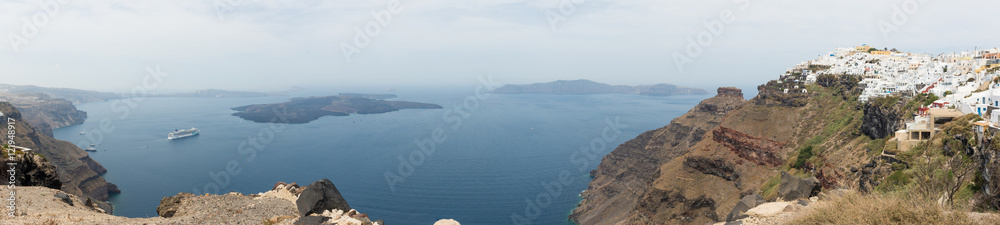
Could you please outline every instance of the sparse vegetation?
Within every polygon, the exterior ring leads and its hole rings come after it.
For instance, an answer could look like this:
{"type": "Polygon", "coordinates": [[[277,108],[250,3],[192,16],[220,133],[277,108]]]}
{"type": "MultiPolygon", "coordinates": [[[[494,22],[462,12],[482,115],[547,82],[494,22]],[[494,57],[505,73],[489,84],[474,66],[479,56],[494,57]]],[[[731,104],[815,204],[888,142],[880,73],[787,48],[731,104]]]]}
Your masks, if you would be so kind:
{"type": "Polygon", "coordinates": [[[780,174],[779,174],[772,177],[766,182],[762,185],[761,190],[762,194],[761,194],[764,199],[772,199],[776,198],[777,195],[778,185],[780,182],[780,174]]]}
{"type": "Polygon", "coordinates": [[[887,97],[882,97],[870,99],[869,102],[870,104],[883,108],[890,108],[901,100],[902,97],[898,96],[885,96],[887,97]]]}
{"type": "Polygon", "coordinates": [[[885,143],[884,149],[887,153],[892,154],[899,154],[900,152],[900,150],[898,144],[899,144],[898,141],[889,141],[885,143]]]}
{"type": "Polygon", "coordinates": [[[916,112],[919,107],[930,105],[930,104],[939,99],[936,95],[929,93],[922,93],[916,95],[908,102],[904,105],[904,115],[910,115],[916,112]]]}
{"type": "Polygon", "coordinates": [[[909,184],[911,180],[910,175],[901,170],[898,170],[893,172],[886,178],[885,182],[879,185],[876,189],[882,192],[888,192],[899,188],[904,187],[909,184]]]}
{"type": "Polygon", "coordinates": [[[816,71],[826,70],[830,68],[832,66],[826,65],[820,65],[810,64],[807,69],[809,70],[816,71]]]}
{"type": "Polygon", "coordinates": [[[827,204],[806,212],[800,218],[788,224],[839,224],[843,225],[864,224],[976,224],[964,213],[947,212],[932,201],[880,194],[863,195],[849,194],[845,196],[827,204]]]}
{"type": "MultiPolygon", "coordinates": [[[[808,165],[814,165],[818,171],[826,160],[844,160],[839,158],[826,159],[835,155],[825,155],[827,151],[843,154],[844,150],[853,149],[870,152],[859,157],[870,159],[885,150],[889,153],[894,153],[901,162],[890,165],[891,169],[874,177],[876,186],[873,193],[846,197],[833,203],[829,207],[814,211],[791,224],[971,224],[975,222],[965,216],[977,198],[982,198],[982,181],[970,156],[965,154],[976,137],[970,122],[981,120],[977,115],[962,116],[940,127],[941,131],[932,140],[918,143],[905,152],[899,151],[899,142],[885,138],[873,140],[864,135],[855,136],[851,133],[858,133],[863,114],[855,97],[850,99],[850,89],[842,87],[837,76],[821,75],[817,81],[814,99],[818,116],[804,124],[822,129],[815,132],[812,137],[799,139],[798,148],[787,156],[788,160],[781,169],[798,176],[809,176],[808,165]]],[[[887,108],[895,107],[906,116],[916,113],[920,107],[929,105],[940,98],[934,94],[922,93],[912,97],[892,96],[871,99],[868,103],[887,108]]],[[[774,176],[762,184],[760,191],[766,199],[775,196],[780,177],[774,176]]],[[[996,134],[994,141],[989,143],[993,149],[1000,149],[1000,134],[996,134]]],[[[954,94],[946,91],[945,96],[954,94]]]]}
{"type": "MultiPolygon", "coordinates": [[[[789,140],[789,145],[782,153],[786,161],[775,170],[786,171],[795,176],[802,177],[816,176],[822,173],[835,187],[856,184],[860,179],[856,176],[835,177],[837,172],[860,174],[870,174],[863,182],[872,181],[865,186],[867,194],[851,195],[832,202],[825,202],[823,207],[788,224],[974,224],[967,214],[982,195],[983,182],[970,156],[965,154],[977,140],[970,122],[982,119],[975,115],[962,116],[942,126],[934,139],[912,145],[909,151],[903,152],[898,150],[903,143],[891,140],[894,131],[884,138],[874,139],[866,135],[860,135],[865,106],[857,101],[857,87],[845,85],[858,82],[847,82],[843,77],[858,77],[823,74],[817,77],[817,85],[806,86],[810,95],[805,108],[796,112],[801,118],[802,135],[789,140]],[[878,158],[883,149],[890,153],[894,153],[900,161],[878,158]],[[874,168],[864,166],[873,159],[877,159],[874,168]]],[[[903,118],[911,117],[920,107],[932,104],[940,97],[926,92],[911,97],[895,96],[870,99],[869,104],[895,110],[891,115],[899,114],[903,118]]],[[[775,199],[780,181],[780,175],[775,175],[760,181],[760,194],[766,199],[775,199]]],[[[991,144],[993,149],[1000,149],[1000,134],[996,134],[991,144]]],[[[944,95],[954,95],[950,91],[944,95]]]]}
{"type": "Polygon", "coordinates": [[[825,139],[825,137],[821,136],[816,136],[806,141],[805,145],[816,145],[822,143],[825,139]]]}
{"type": "Polygon", "coordinates": [[[947,207],[955,206],[955,199],[964,202],[968,202],[978,189],[974,188],[976,168],[970,156],[966,155],[965,151],[968,140],[962,141],[957,138],[974,138],[971,122],[982,119],[977,115],[971,114],[957,118],[941,127],[942,132],[933,139],[929,141],[919,143],[907,152],[900,152],[896,157],[907,164],[896,164],[892,166],[893,171],[876,189],[883,193],[907,193],[909,197],[925,201],[932,201],[943,200],[947,207]]]}
{"type": "Polygon", "coordinates": [[[866,145],[866,149],[869,151],[876,152],[881,151],[886,144],[886,139],[876,139],[869,141],[870,142],[866,145]]]}

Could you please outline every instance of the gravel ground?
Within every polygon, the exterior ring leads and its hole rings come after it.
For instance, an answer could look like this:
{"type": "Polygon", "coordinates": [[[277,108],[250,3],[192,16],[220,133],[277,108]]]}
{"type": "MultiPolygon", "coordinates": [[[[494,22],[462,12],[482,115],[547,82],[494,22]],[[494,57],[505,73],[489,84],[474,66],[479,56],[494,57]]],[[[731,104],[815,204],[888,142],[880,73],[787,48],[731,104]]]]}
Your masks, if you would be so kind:
{"type": "MultiPolygon", "coordinates": [[[[807,206],[799,206],[792,209],[781,210],[781,212],[773,215],[750,216],[750,217],[739,220],[744,225],[771,225],[792,224],[791,222],[806,213],[821,207],[828,203],[823,201],[819,201],[817,202],[812,202],[807,206]]],[[[977,224],[1000,224],[1000,215],[989,213],[981,213],[971,212],[967,215],[977,224]]],[[[716,223],[716,225],[723,225],[726,223],[716,223]]],[[[793,202],[787,202],[791,205],[795,205],[793,202]]]]}
{"type": "MultiPolygon", "coordinates": [[[[0,208],[0,224],[140,224],[261,224],[265,219],[283,215],[295,217],[296,213],[295,204],[287,199],[268,194],[257,196],[248,196],[236,193],[217,195],[197,196],[185,199],[181,204],[176,216],[169,218],[156,217],[150,218],[128,218],[104,214],[86,206],[80,201],[78,196],[69,195],[73,202],[74,207],[54,196],[62,191],[40,187],[16,187],[17,199],[16,203],[18,216],[9,216],[7,207],[0,208]]],[[[6,198],[10,195],[4,192],[2,197],[6,198]]],[[[284,220],[282,224],[290,223],[284,220]]],[[[5,205],[9,203],[4,201],[5,205]]]]}

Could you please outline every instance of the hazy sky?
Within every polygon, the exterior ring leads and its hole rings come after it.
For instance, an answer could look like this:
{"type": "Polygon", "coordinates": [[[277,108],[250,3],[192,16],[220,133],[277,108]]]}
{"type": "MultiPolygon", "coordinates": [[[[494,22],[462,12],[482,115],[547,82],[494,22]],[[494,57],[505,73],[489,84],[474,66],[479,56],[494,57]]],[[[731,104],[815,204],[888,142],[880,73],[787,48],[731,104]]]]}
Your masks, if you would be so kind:
{"type": "Polygon", "coordinates": [[[669,83],[706,88],[721,86],[754,86],[774,77],[788,67],[837,48],[864,44],[925,53],[970,50],[976,47],[997,47],[998,33],[995,17],[1000,1],[871,0],[829,1],[777,0],[772,1],[578,0],[444,0],[400,1],[392,14],[387,0],[359,1],[352,0],[324,1],[186,0],[168,1],[126,0],[93,1],[57,0],[4,1],[0,1],[0,30],[5,38],[0,45],[0,83],[23,84],[114,91],[128,90],[142,83],[146,67],[160,65],[162,71],[172,74],[161,82],[163,90],[186,90],[207,88],[280,90],[292,86],[358,85],[395,87],[411,85],[473,85],[479,76],[490,74],[503,83],[528,83],[567,79],[584,79],[617,84],[669,83]],[[342,47],[345,43],[354,46],[354,38],[367,27],[378,33],[348,61],[342,47]],[[701,32],[703,45],[700,54],[685,54],[689,39],[697,40],[701,32]],[[728,13],[725,25],[715,33],[704,25],[728,13]],[[389,22],[380,24],[373,14],[383,10],[392,15],[389,22]],[[690,60],[680,72],[674,54],[684,55],[690,60]],[[879,21],[884,29],[893,30],[884,36],[879,21]]]}

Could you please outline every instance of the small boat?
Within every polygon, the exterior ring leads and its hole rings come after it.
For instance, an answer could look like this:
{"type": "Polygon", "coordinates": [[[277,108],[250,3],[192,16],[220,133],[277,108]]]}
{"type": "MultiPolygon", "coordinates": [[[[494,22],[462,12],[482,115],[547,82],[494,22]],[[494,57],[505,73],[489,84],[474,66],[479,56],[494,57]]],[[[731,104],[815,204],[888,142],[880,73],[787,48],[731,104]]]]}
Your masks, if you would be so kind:
{"type": "Polygon", "coordinates": [[[85,132],[79,132],[78,135],[84,135],[87,133],[85,132]]]}
{"type": "Polygon", "coordinates": [[[168,134],[168,140],[172,140],[177,139],[188,137],[195,136],[200,134],[200,130],[197,128],[190,128],[192,129],[179,130],[175,130],[175,131],[168,134]]]}
{"type": "Polygon", "coordinates": [[[97,150],[97,149],[90,147],[92,148],[86,148],[85,151],[92,152],[96,152],[97,150]]]}

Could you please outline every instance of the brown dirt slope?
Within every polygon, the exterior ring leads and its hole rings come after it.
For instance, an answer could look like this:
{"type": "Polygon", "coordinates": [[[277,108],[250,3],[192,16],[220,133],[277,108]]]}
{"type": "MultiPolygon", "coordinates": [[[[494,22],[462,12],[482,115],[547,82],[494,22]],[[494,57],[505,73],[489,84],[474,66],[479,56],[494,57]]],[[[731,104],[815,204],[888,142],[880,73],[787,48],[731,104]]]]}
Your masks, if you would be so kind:
{"type": "Polygon", "coordinates": [[[757,192],[772,200],[774,185],[770,184],[783,168],[795,174],[805,172],[823,175],[822,180],[826,186],[855,187],[859,174],[850,172],[853,166],[862,165],[872,156],[864,148],[871,140],[859,132],[862,114],[850,92],[852,88],[809,86],[809,93],[782,95],[774,85],[782,85],[773,81],[758,88],[761,94],[748,101],[743,101],[736,88],[720,88],[718,96],[706,100],[665,127],[645,133],[619,146],[603,159],[588,188],[582,195],[583,201],[570,217],[580,224],[701,224],[723,220],[742,196],[757,192]],[[798,149],[807,145],[814,147],[813,154],[800,168],[789,168],[797,156],[798,149]]]}

